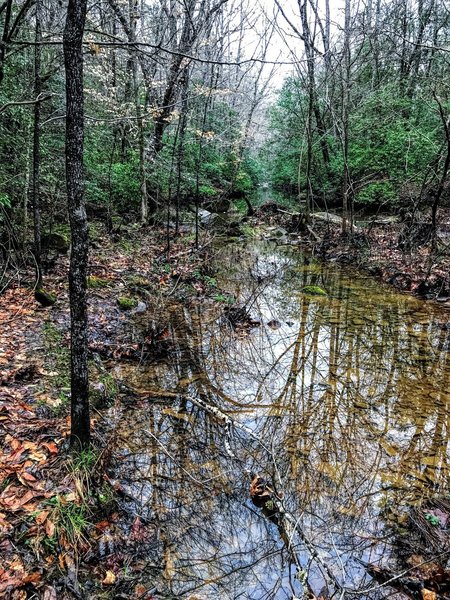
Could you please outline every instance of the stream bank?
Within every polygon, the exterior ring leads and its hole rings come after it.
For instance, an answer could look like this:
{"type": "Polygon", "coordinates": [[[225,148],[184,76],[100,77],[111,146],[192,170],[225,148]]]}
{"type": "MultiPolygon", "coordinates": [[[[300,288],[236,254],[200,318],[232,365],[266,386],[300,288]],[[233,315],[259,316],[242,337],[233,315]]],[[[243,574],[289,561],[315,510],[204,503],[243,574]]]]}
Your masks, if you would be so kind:
{"type": "Polygon", "coordinates": [[[274,203],[269,201],[259,208],[258,217],[266,224],[283,226],[289,233],[300,234],[299,243],[301,247],[327,261],[354,266],[376,277],[400,290],[428,300],[434,300],[450,308],[450,209],[442,208],[439,211],[438,247],[436,252],[430,252],[430,240],[427,222],[417,223],[413,226],[390,215],[361,216],[355,220],[355,227],[352,234],[342,234],[342,217],[329,213],[319,213],[316,218],[312,213],[310,229],[305,229],[298,213],[281,209],[274,203]]]}

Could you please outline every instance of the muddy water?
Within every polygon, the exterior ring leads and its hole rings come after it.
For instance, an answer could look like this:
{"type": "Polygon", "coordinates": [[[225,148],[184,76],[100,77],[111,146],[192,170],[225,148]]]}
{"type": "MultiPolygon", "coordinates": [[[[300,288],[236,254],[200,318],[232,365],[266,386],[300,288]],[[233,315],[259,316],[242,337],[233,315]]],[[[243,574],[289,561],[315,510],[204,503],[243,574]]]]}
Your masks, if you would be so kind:
{"type": "MultiPolygon", "coordinates": [[[[356,559],[390,565],[396,559],[392,525],[400,527],[403,514],[429,496],[449,488],[450,329],[448,313],[438,307],[398,293],[369,278],[303,257],[297,250],[255,244],[222,249],[218,263],[222,271],[218,281],[225,296],[246,303],[259,327],[234,329],[223,317],[222,305],[201,303],[184,310],[175,303],[165,312],[169,325],[168,356],[120,371],[128,383],[140,391],[142,400],[123,416],[115,476],[126,491],[125,507],[132,518],[137,515],[154,526],[154,535],[142,557],[142,570],[165,598],[278,599],[301,597],[304,589],[276,525],[267,520],[249,499],[249,472],[261,473],[284,492],[283,506],[297,523],[290,542],[317,596],[328,579],[301,538],[306,536],[337,579],[347,590],[360,590],[359,598],[392,598],[392,590],[371,591],[374,584],[356,559]],[[318,285],[327,291],[327,296],[307,295],[302,290],[307,285],[318,285]],[[237,424],[228,428],[208,405],[220,409],[237,424]]],[[[146,330],[142,318],[135,328],[146,330]]]]}

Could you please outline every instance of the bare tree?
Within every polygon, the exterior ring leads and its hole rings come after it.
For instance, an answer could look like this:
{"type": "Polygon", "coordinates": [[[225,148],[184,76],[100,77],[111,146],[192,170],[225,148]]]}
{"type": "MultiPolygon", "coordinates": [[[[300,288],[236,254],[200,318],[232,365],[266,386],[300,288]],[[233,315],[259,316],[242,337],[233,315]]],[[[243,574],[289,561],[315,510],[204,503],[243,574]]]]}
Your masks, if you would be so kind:
{"type": "Polygon", "coordinates": [[[88,388],[88,330],[86,293],[87,285],[88,250],[88,229],[86,212],[84,203],[83,164],[84,129],[83,59],[82,46],[88,0],[69,0],[63,39],[64,58],[66,77],[66,175],[67,193],[72,245],[71,249],[69,279],[69,289],[71,320],[71,446],[77,449],[84,449],[90,444],[90,426],[88,388]]]}

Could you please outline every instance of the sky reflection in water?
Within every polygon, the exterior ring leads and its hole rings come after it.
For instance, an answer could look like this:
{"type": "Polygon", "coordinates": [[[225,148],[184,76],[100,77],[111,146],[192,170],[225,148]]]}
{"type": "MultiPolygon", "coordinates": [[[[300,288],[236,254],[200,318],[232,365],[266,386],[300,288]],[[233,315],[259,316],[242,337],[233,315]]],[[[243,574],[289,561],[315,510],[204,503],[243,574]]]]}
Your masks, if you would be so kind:
{"type": "MultiPolygon", "coordinates": [[[[143,407],[126,413],[122,422],[123,450],[115,473],[134,500],[128,509],[155,522],[157,541],[148,559],[161,588],[176,598],[283,599],[301,595],[302,589],[276,526],[268,521],[248,498],[250,470],[271,478],[284,493],[285,506],[342,584],[354,589],[373,585],[355,558],[376,562],[391,560],[391,538],[382,514],[392,504],[400,510],[449,485],[448,444],[450,380],[448,315],[434,305],[399,294],[376,281],[339,268],[322,265],[292,250],[254,243],[245,248],[236,245],[222,250],[220,285],[242,302],[250,299],[252,318],[261,322],[261,326],[238,332],[224,322],[221,307],[199,304],[189,310],[171,306],[170,329],[173,345],[167,362],[131,367],[121,373],[135,388],[178,392],[178,398],[150,399],[143,407]],[[228,448],[225,429],[214,415],[185,399],[186,394],[218,408],[253,431],[252,436],[234,427],[228,448]],[[329,293],[326,297],[303,294],[304,285],[319,285],[329,293]]],[[[326,582],[316,562],[308,564],[310,555],[298,535],[294,537],[295,549],[317,595],[326,582]]],[[[359,596],[372,599],[387,597],[387,589],[359,596]]]]}

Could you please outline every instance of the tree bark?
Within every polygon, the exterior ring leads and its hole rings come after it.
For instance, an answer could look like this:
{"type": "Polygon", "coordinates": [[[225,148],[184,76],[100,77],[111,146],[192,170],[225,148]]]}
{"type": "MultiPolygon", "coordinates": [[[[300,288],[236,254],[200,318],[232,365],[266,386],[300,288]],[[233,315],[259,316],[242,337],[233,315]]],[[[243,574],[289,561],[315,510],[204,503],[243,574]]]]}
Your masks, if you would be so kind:
{"type": "Polygon", "coordinates": [[[83,124],[84,111],[82,42],[87,10],[87,0],[69,0],[63,39],[64,58],[66,77],[66,182],[72,246],[70,259],[69,282],[69,289],[71,320],[71,446],[79,450],[88,447],[90,442],[90,426],[88,392],[88,359],[87,303],[86,298],[88,255],[88,232],[86,211],[84,203],[83,162],[84,129],[83,124]]]}
{"type": "Polygon", "coordinates": [[[433,96],[438,105],[439,111],[445,134],[446,146],[446,154],[443,169],[435,195],[431,213],[432,219],[432,242],[431,246],[433,253],[436,249],[437,239],[437,212],[440,204],[441,198],[445,188],[445,185],[450,168],[450,117],[446,113],[442,102],[439,98],[436,92],[434,92],[433,96]]]}
{"type": "Polygon", "coordinates": [[[42,39],[41,16],[41,0],[36,0],[35,29],[34,68],[34,93],[36,101],[34,105],[33,142],[33,152],[30,195],[33,209],[34,229],[34,252],[36,268],[36,289],[40,289],[43,283],[42,278],[41,251],[41,221],[40,198],[40,136],[41,104],[39,100],[42,90],[42,82],[40,73],[41,65],[41,44],[42,39]]]}
{"type": "Polygon", "coordinates": [[[351,58],[350,39],[350,0],[345,0],[344,52],[343,79],[342,116],[342,135],[343,157],[344,168],[343,179],[343,211],[342,232],[345,233],[347,229],[347,223],[349,222],[351,232],[353,229],[353,202],[351,190],[351,181],[349,165],[349,125],[350,83],[351,58]]]}

